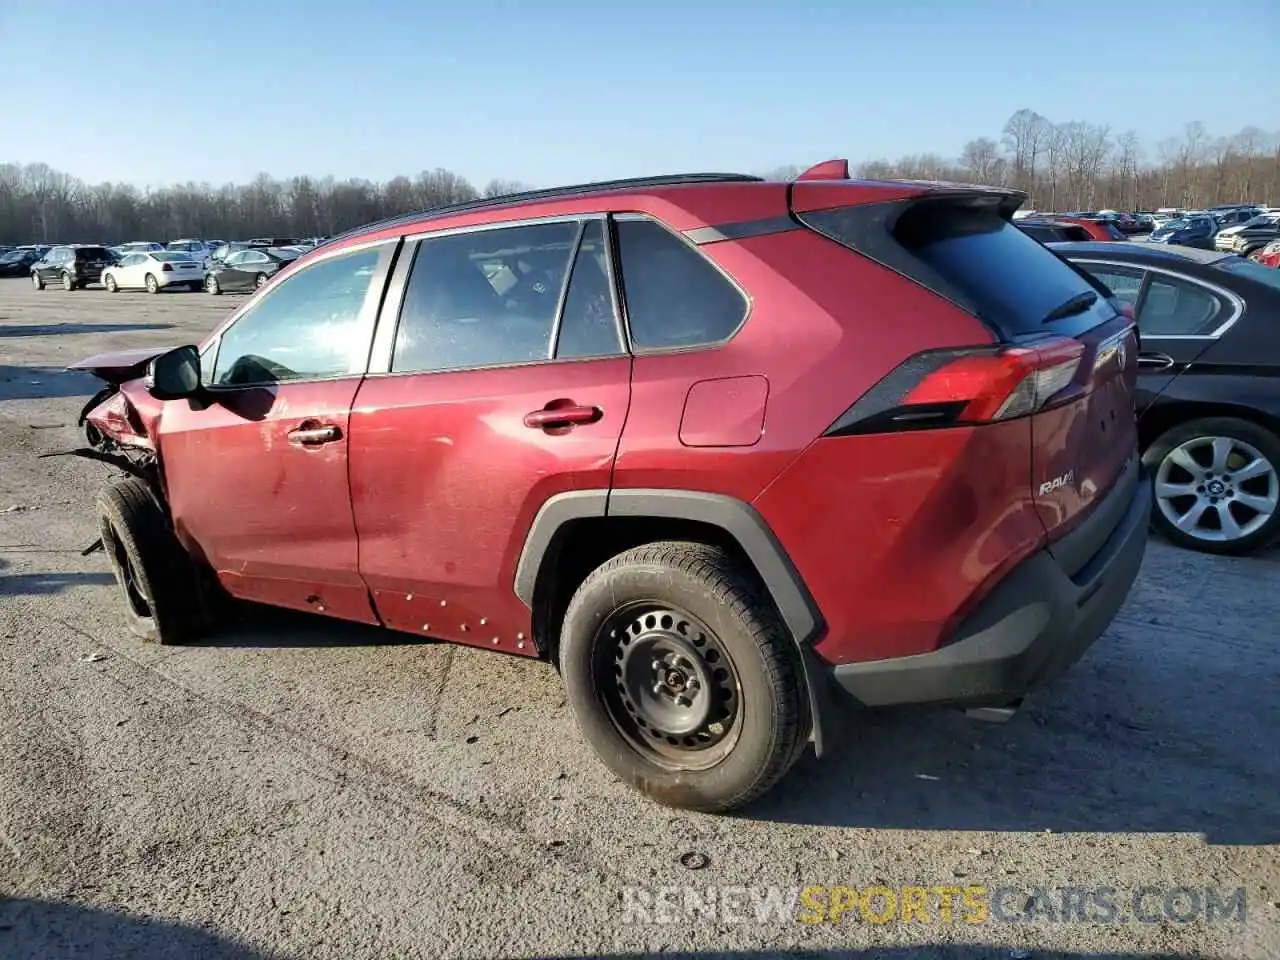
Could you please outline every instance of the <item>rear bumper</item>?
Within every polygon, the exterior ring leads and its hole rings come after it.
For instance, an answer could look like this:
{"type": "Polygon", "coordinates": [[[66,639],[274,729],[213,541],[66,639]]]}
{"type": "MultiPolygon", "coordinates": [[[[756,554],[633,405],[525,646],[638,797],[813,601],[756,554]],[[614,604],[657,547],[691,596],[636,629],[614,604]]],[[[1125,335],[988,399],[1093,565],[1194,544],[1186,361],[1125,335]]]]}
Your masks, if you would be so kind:
{"type": "MultiPolygon", "coordinates": [[[[1073,558],[1073,544],[1055,544],[1038,552],[1014,568],[959,626],[950,640],[934,652],[898,658],[845,664],[832,668],[835,680],[846,692],[867,706],[954,701],[968,705],[1003,705],[1056,678],[1079,660],[1111,623],[1131,590],[1145,551],[1152,497],[1150,481],[1135,464],[1128,482],[1120,483],[1096,509],[1094,515],[1111,529],[1100,546],[1078,561],[1073,558]]],[[[1078,544],[1095,538],[1097,531],[1082,531],[1078,544]]]]}
{"type": "Polygon", "coordinates": [[[155,274],[159,286],[184,285],[196,282],[204,282],[204,270],[191,270],[187,271],[155,274]]]}

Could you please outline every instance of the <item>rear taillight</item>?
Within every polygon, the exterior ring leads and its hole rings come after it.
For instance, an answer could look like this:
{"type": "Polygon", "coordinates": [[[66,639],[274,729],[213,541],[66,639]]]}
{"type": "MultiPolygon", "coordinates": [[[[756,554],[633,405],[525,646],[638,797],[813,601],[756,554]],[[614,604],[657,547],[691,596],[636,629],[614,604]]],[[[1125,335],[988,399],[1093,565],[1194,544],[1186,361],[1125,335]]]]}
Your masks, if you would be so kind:
{"type": "Polygon", "coordinates": [[[162,272],[173,272],[174,268],[170,262],[163,263],[161,268],[162,272]]]}
{"type": "Polygon", "coordinates": [[[847,435],[980,424],[1026,416],[1042,409],[1073,382],[1085,351],[1084,343],[1067,337],[1052,337],[1030,346],[929,351],[908,359],[863,396],[827,430],[827,435],[847,435]]]}

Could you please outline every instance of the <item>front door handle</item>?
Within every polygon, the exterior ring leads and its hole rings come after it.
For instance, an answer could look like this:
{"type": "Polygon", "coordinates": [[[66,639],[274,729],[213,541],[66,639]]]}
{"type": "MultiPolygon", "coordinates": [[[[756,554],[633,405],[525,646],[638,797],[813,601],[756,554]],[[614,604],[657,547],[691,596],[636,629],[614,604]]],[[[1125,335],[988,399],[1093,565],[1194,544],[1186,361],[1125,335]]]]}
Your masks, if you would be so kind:
{"type": "Polygon", "coordinates": [[[602,418],[603,412],[599,407],[579,405],[569,401],[554,401],[543,408],[526,414],[523,419],[524,426],[536,429],[544,429],[564,428],[597,422],[602,418]]]}
{"type": "Polygon", "coordinates": [[[1173,366],[1175,362],[1173,358],[1167,355],[1159,353],[1141,353],[1138,358],[1138,368],[1150,372],[1169,369],[1173,366]]]}
{"type": "Polygon", "coordinates": [[[288,432],[288,438],[291,443],[304,446],[315,446],[336,441],[342,438],[342,431],[338,426],[329,424],[321,424],[314,421],[308,421],[288,432]]]}

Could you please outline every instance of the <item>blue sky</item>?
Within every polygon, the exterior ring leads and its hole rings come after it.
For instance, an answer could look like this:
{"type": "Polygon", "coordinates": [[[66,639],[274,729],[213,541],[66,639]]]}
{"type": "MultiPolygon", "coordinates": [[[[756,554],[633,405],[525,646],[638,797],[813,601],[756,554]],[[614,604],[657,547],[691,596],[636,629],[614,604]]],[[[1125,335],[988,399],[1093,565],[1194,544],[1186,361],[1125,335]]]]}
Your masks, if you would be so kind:
{"type": "Polygon", "coordinates": [[[271,0],[267,2],[107,4],[50,19],[47,4],[0,0],[0,89],[30,91],[32,109],[11,97],[0,114],[0,161],[43,162],[94,182],[244,181],[259,172],[388,178],[440,165],[481,184],[496,176],[538,185],[686,170],[763,170],[838,156],[859,160],[930,151],[954,157],[967,138],[996,136],[1012,111],[1028,106],[1055,120],[1084,119],[1137,131],[1149,148],[1195,119],[1222,135],[1249,124],[1280,131],[1280,91],[1260,66],[1280,39],[1280,3],[1188,0],[933,0],[804,2],[491,0],[469,4],[434,0],[271,0]]]}

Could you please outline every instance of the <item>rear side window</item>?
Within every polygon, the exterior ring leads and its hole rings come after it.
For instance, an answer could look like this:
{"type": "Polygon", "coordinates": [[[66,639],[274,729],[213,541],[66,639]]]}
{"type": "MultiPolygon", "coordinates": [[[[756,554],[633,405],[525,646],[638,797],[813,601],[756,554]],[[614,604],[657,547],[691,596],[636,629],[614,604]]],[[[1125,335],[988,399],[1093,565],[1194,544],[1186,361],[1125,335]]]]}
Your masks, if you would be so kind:
{"type": "Polygon", "coordinates": [[[746,298],[726,276],[691,245],[653,220],[624,218],[616,222],[620,269],[632,344],[638,349],[665,349],[704,346],[726,341],[744,322],[749,307],[746,298]]]}
{"type": "Polygon", "coordinates": [[[1116,297],[1132,305],[1136,305],[1142,288],[1143,274],[1141,270],[1127,268],[1111,265],[1101,266],[1083,265],[1084,269],[1110,289],[1116,297]]]}
{"type": "Polygon", "coordinates": [[[1051,333],[1074,336],[1114,317],[1115,312],[1088,277],[1004,218],[993,203],[949,199],[918,201],[893,221],[896,204],[852,206],[803,215],[802,220],[819,232],[886,265],[970,310],[1006,340],[1031,333],[1051,333]],[[1085,304],[1093,293],[1093,302],[1050,322],[1046,318],[1073,302],[1085,304]]]}
{"type": "Polygon", "coordinates": [[[1138,314],[1139,326],[1145,336],[1202,336],[1211,334],[1221,323],[1224,306],[1215,294],[1197,284],[1153,274],[1138,314]]]}

